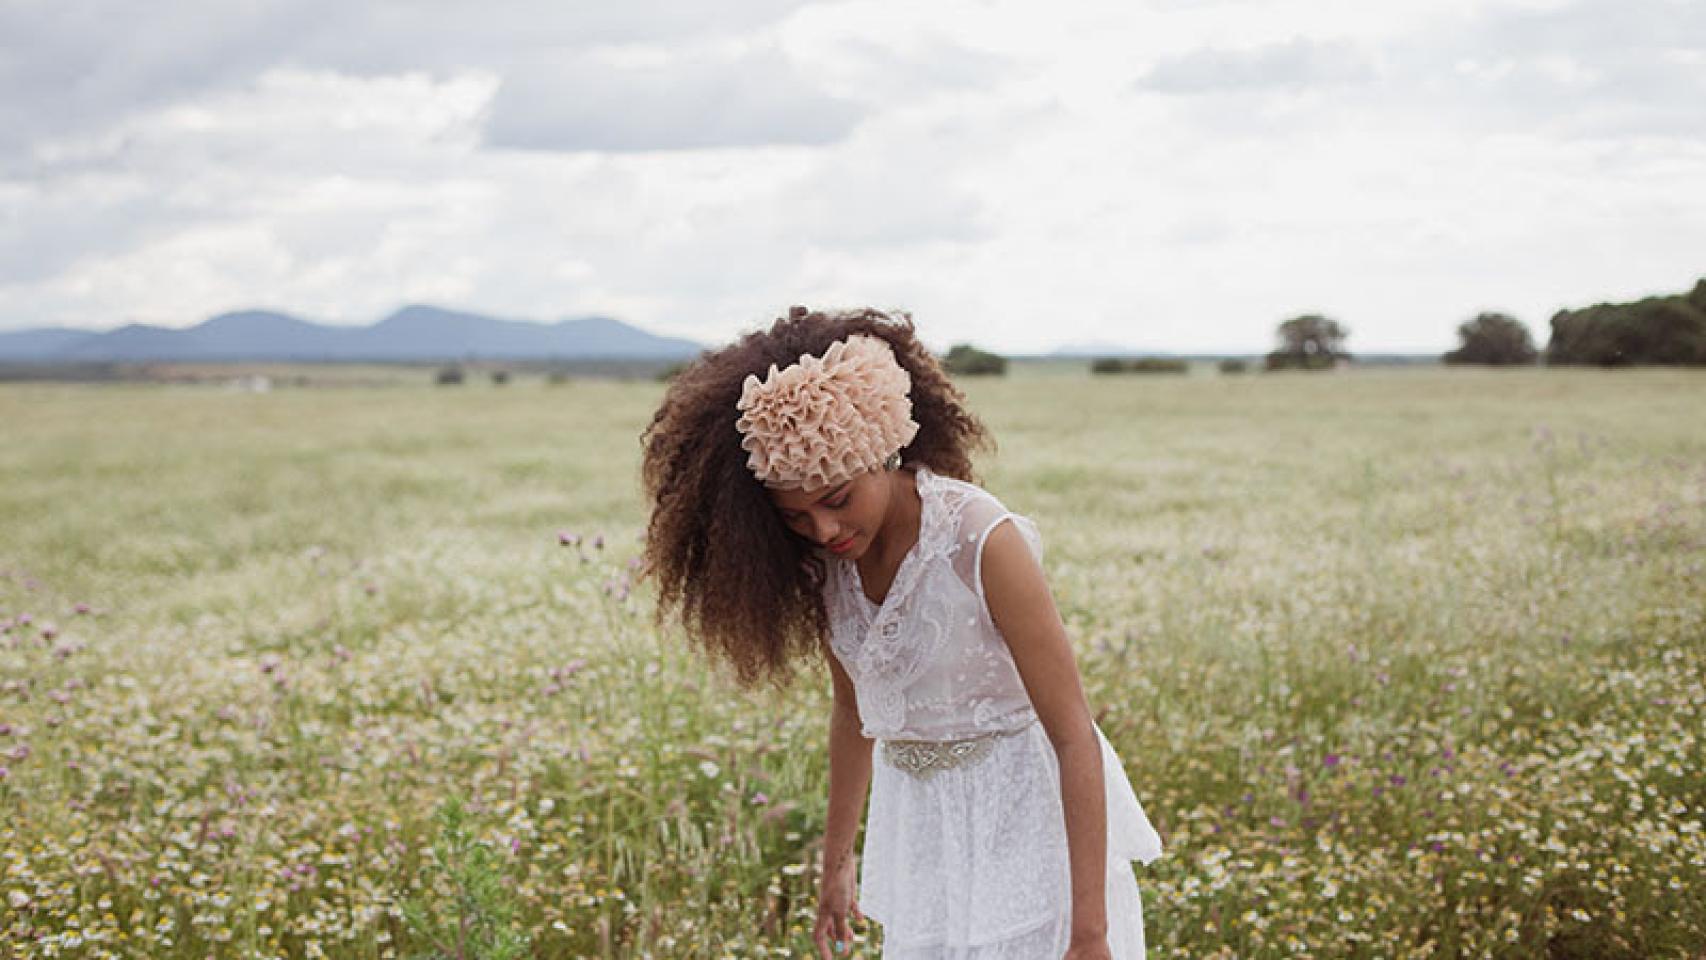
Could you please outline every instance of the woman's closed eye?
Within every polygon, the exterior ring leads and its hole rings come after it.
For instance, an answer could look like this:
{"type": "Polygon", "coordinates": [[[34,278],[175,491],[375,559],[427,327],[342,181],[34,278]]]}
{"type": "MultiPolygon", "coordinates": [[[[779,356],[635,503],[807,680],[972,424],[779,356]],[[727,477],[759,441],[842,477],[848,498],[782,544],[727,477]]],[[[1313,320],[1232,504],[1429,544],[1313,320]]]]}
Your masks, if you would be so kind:
{"type": "MultiPolygon", "coordinates": [[[[844,493],[838,500],[831,502],[825,501],[820,505],[833,509],[840,509],[846,506],[851,497],[851,493],[844,493]]],[[[783,520],[789,524],[795,524],[805,519],[805,515],[794,511],[783,511],[783,520]]]]}

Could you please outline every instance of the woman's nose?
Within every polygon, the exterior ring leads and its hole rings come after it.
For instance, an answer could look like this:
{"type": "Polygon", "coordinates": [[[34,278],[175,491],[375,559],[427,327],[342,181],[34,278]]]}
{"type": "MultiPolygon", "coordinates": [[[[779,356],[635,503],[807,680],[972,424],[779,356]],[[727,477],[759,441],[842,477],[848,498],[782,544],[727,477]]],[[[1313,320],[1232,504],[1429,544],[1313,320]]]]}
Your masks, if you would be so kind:
{"type": "Polygon", "coordinates": [[[834,541],[834,524],[827,518],[818,517],[814,515],[812,519],[813,535],[816,542],[821,545],[826,545],[834,541]]]}

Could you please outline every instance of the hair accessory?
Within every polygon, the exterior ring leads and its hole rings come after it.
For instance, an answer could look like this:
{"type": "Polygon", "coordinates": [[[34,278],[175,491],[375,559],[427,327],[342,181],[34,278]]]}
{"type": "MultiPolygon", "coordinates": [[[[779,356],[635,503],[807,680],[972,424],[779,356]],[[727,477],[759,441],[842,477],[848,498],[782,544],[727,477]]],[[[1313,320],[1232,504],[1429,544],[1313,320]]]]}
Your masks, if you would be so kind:
{"type": "Polygon", "coordinates": [[[783,370],[772,364],[764,380],[750,373],[743,384],[736,427],[743,436],[740,447],[749,452],[747,467],[768,488],[820,489],[883,466],[887,457],[910,443],[920,427],[911,417],[910,376],[899,364],[887,342],[872,335],[856,334],[830,344],[821,357],[805,354],[783,370]]]}

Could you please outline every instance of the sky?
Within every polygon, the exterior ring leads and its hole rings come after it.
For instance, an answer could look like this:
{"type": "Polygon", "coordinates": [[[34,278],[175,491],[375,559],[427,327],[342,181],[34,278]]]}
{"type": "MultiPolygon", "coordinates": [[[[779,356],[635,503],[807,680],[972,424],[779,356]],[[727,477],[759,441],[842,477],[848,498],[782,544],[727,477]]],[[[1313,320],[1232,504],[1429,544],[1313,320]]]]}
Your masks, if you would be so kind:
{"type": "Polygon", "coordinates": [[[1456,326],[1484,309],[1513,313],[1544,343],[1555,310],[1687,289],[1706,272],[1706,4],[1695,0],[1115,0],[846,0],[657,0],[453,3],[446,0],[163,0],[157,3],[0,0],[0,329],[195,324],[218,312],[261,306],[324,323],[367,324],[410,302],[543,321],[595,313],[713,345],[766,324],[793,304],[909,310],[925,342],[1032,354],[1072,345],[1186,352],[1265,351],[1283,318],[1321,312],[1349,328],[1352,352],[1435,351],[1454,346],[1456,326]]]}

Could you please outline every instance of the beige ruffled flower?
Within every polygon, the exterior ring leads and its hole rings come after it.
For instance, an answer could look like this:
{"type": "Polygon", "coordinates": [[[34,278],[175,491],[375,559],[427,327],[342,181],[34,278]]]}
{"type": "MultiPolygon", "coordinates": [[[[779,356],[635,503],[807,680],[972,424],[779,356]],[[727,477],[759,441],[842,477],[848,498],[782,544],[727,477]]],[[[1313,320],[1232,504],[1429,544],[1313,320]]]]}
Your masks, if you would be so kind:
{"type": "Polygon", "coordinates": [[[764,381],[751,374],[744,380],[736,426],[743,436],[741,447],[749,452],[748,468],[768,488],[815,489],[837,484],[860,473],[879,468],[885,459],[911,441],[920,427],[911,417],[910,376],[897,362],[889,345],[878,337],[856,334],[831,344],[821,358],[803,353],[797,362],[780,371],[773,363],[764,381]]]}

